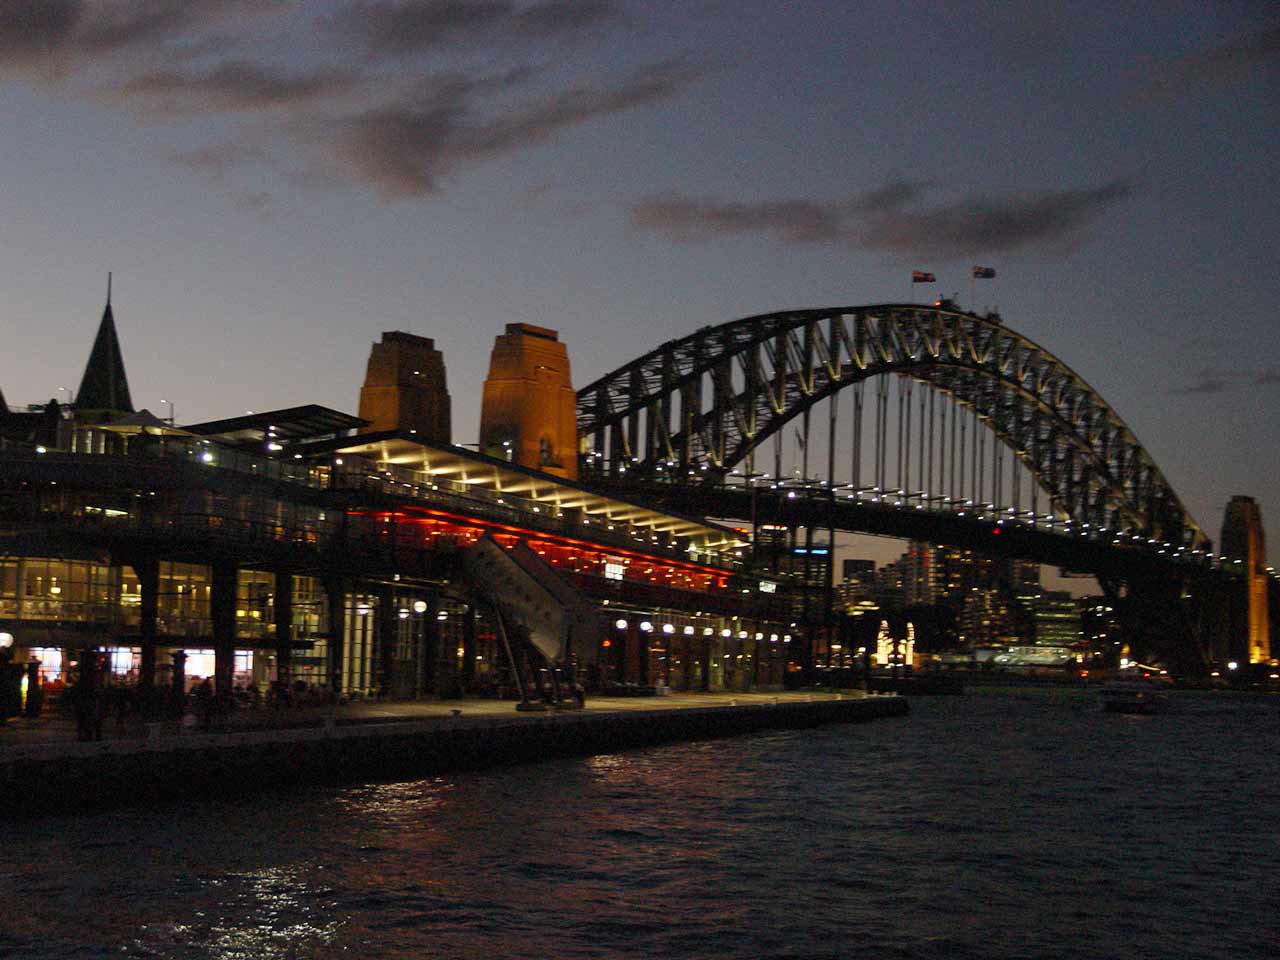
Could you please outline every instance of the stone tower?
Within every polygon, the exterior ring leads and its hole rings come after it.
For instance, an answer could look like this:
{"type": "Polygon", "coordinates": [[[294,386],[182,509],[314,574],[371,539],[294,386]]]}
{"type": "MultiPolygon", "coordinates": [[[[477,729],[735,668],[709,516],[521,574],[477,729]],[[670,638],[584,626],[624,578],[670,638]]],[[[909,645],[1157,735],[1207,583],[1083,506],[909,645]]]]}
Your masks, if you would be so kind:
{"type": "Polygon", "coordinates": [[[483,387],[479,449],[486,454],[571,480],[578,478],[578,442],[576,424],[576,399],[572,384],[568,354],[555,331],[523,323],[507,324],[505,334],[496,337],[487,378],[483,387]]]}
{"type": "Polygon", "coordinates": [[[403,332],[383,332],[381,341],[373,344],[360,396],[359,417],[371,422],[364,432],[391,430],[414,431],[425,442],[447,444],[451,442],[451,409],[443,358],[431,339],[403,332]]]}
{"type": "Polygon", "coordinates": [[[1243,588],[1231,606],[1231,630],[1233,638],[1246,637],[1248,663],[1269,662],[1271,655],[1268,616],[1268,582],[1264,531],[1258,505],[1252,497],[1234,496],[1227,506],[1221,535],[1221,552],[1226,556],[1243,560],[1245,579],[1243,588]]]}

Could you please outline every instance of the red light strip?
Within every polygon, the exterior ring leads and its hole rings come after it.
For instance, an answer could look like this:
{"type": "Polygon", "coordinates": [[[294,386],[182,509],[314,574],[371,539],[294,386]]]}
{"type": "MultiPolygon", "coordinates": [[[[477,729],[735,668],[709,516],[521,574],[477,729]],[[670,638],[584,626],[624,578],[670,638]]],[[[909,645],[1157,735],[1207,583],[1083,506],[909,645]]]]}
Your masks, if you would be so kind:
{"type": "Polygon", "coordinates": [[[543,540],[556,544],[577,546],[606,554],[632,557],[718,577],[730,577],[730,572],[691,563],[642,553],[634,550],[596,543],[473,518],[464,517],[442,511],[425,508],[411,508],[402,511],[388,512],[371,512],[351,511],[351,515],[390,519],[398,516],[412,519],[420,515],[442,518],[459,526],[496,530],[528,539],[543,540]]]}

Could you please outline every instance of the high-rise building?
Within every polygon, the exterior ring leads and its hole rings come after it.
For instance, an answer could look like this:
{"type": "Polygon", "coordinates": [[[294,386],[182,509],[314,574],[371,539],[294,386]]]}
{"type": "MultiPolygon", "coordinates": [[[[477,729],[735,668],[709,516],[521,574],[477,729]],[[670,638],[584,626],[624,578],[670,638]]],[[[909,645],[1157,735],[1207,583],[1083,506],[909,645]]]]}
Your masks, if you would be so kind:
{"type": "Polygon", "coordinates": [[[1031,614],[1034,643],[1038,646],[1077,647],[1083,639],[1081,616],[1078,604],[1068,592],[1044,591],[1037,597],[1031,609],[1031,614]]]}
{"type": "Polygon", "coordinates": [[[876,573],[875,562],[871,560],[849,558],[842,561],[843,578],[836,588],[837,607],[846,613],[853,614],[878,609],[876,598],[876,573]]]}
{"type": "Polygon", "coordinates": [[[1012,633],[1010,607],[1005,597],[995,588],[982,589],[973,586],[966,598],[960,613],[959,624],[961,642],[971,647],[991,645],[1004,642],[1009,639],[1012,633]]]}

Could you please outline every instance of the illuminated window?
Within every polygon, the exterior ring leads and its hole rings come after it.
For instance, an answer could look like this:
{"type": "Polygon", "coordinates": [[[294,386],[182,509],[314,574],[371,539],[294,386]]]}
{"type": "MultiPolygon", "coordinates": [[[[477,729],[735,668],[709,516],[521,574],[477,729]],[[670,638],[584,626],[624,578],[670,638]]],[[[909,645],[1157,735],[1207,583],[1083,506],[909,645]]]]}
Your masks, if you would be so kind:
{"type": "Polygon", "coordinates": [[[189,649],[184,651],[187,655],[185,666],[185,675],[189,678],[198,678],[213,677],[215,669],[215,652],[211,649],[189,649]]]}
{"type": "Polygon", "coordinates": [[[108,669],[113,674],[121,676],[126,675],[137,668],[140,658],[140,648],[124,647],[107,648],[108,664],[108,669]]]}
{"type": "Polygon", "coordinates": [[[55,647],[30,648],[29,656],[40,661],[39,673],[45,682],[55,681],[61,678],[62,674],[63,657],[62,649],[55,647]]]}

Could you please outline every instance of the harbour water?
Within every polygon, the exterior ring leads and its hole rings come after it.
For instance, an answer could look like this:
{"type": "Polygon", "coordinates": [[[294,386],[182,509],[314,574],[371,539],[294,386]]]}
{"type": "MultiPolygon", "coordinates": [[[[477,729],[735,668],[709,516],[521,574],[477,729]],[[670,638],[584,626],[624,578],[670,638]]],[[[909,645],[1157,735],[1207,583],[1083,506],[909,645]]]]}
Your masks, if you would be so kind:
{"type": "Polygon", "coordinates": [[[313,958],[655,957],[1243,958],[1275,956],[1280,945],[1280,833],[1274,825],[1280,798],[1280,698],[1178,696],[1167,715],[1105,715],[1086,691],[1034,689],[914,700],[909,718],[756,735],[496,769],[414,782],[294,790],[239,798],[7,823],[0,853],[0,957],[313,958]]]}

